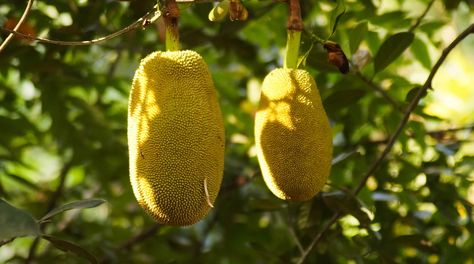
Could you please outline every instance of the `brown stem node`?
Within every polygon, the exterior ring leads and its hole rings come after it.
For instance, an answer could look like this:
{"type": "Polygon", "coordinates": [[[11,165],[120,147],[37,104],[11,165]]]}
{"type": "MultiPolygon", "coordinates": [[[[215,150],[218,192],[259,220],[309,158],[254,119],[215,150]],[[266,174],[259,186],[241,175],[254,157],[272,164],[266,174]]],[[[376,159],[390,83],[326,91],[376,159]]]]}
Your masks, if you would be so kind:
{"type": "Polygon", "coordinates": [[[289,7],[289,15],[287,25],[287,29],[290,30],[299,31],[303,31],[304,26],[303,23],[301,15],[301,10],[299,0],[290,0],[288,1],[289,7]]]}

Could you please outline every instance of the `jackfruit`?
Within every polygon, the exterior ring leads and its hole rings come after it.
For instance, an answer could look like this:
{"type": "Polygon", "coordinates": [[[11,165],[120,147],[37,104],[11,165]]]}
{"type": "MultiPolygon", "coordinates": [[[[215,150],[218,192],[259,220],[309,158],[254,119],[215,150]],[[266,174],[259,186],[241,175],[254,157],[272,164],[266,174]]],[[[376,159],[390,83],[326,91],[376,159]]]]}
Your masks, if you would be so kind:
{"type": "Polygon", "coordinates": [[[208,67],[200,55],[193,51],[172,51],[162,52],[158,51],[150,54],[142,60],[134,76],[128,106],[128,134],[130,178],[134,194],[139,204],[159,223],[173,225],[191,225],[202,219],[209,211],[219,191],[223,173],[224,153],[224,127],[215,89],[208,67]]]}
{"type": "Polygon", "coordinates": [[[332,133],[315,81],[307,71],[298,69],[280,69],[272,70],[265,78],[262,85],[260,104],[255,117],[255,135],[257,156],[265,183],[274,195],[281,199],[299,201],[309,200],[319,192],[325,184],[330,174],[332,155],[332,133]]]}

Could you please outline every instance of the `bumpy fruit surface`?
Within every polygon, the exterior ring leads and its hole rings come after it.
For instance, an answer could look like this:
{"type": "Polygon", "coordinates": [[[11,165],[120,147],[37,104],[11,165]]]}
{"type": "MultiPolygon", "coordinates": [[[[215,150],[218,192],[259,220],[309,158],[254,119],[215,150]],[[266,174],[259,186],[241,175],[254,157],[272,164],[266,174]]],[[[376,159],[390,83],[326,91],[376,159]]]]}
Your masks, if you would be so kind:
{"type": "Polygon", "coordinates": [[[156,220],[160,223],[172,225],[191,225],[203,218],[208,212],[219,191],[223,173],[224,151],[224,128],[213,82],[206,64],[200,55],[193,51],[170,51],[168,52],[154,52],[142,60],[135,74],[130,95],[128,113],[128,137],[131,185],[139,204],[156,220]]]}
{"type": "Polygon", "coordinates": [[[255,131],[257,154],[260,166],[265,182],[271,191],[278,197],[285,200],[305,201],[315,196],[325,184],[330,173],[332,157],[332,133],[315,81],[306,70],[286,69],[275,69],[265,77],[262,87],[260,105],[255,118],[255,131]]]}

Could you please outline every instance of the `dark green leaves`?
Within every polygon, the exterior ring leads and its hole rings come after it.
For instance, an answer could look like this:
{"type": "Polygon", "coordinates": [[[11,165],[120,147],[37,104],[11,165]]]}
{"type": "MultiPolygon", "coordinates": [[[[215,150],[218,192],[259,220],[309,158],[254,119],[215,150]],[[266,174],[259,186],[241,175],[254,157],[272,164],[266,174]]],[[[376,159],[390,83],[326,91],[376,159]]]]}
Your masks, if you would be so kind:
{"type": "Polygon", "coordinates": [[[363,21],[365,22],[361,22],[358,24],[351,30],[350,35],[349,41],[351,54],[354,54],[357,50],[359,46],[362,41],[366,36],[368,29],[368,25],[367,21],[363,21]]]}
{"type": "Polygon", "coordinates": [[[374,67],[375,73],[382,71],[384,69],[391,63],[401,55],[410,45],[413,41],[414,35],[410,32],[402,32],[394,35],[389,36],[382,44],[377,53],[374,60],[374,67]]]}
{"type": "Polygon", "coordinates": [[[249,210],[256,211],[271,211],[283,209],[284,205],[280,200],[272,199],[257,198],[255,199],[251,199],[248,204],[248,206],[249,210]]]}
{"type": "Polygon", "coordinates": [[[14,207],[5,201],[0,198],[0,242],[11,239],[16,237],[27,236],[36,236],[40,235],[39,226],[34,218],[28,213],[24,211],[14,207]]]}
{"type": "Polygon", "coordinates": [[[99,199],[87,199],[85,200],[75,201],[64,205],[54,209],[44,216],[38,221],[43,222],[58,214],[68,210],[75,209],[92,208],[98,206],[103,203],[105,202],[105,200],[99,199]]]}
{"type": "MultiPolygon", "coordinates": [[[[406,96],[405,101],[408,102],[412,101],[415,97],[422,87],[418,86],[414,88],[409,91],[406,96]]],[[[424,91],[422,97],[422,98],[426,96],[428,92],[424,91]]]]}
{"type": "Polygon", "coordinates": [[[330,95],[324,100],[324,104],[326,108],[329,112],[337,111],[350,105],[357,102],[360,99],[366,94],[366,91],[362,89],[342,89],[344,90],[340,90],[336,91],[330,95]]]}
{"type": "Polygon", "coordinates": [[[332,36],[335,32],[337,28],[337,26],[341,17],[345,14],[346,10],[344,3],[344,2],[339,0],[338,2],[337,0],[337,5],[334,11],[331,21],[332,28],[330,37],[328,39],[332,37],[332,36]]]}
{"type": "Polygon", "coordinates": [[[361,226],[366,227],[370,224],[370,219],[366,212],[362,210],[361,204],[355,196],[350,193],[339,191],[328,193],[323,193],[323,199],[324,203],[330,208],[337,212],[345,214],[349,214],[357,218],[361,226]]]}
{"type": "Polygon", "coordinates": [[[70,252],[78,256],[86,259],[91,263],[98,263],[97,259],[90,253],[85,249],[78,245],[71,242],[67,241],[57,238],[51,236],[43,235],[42,238],[48,241],[54,246],[58,249],[59,249],[65,252],[70,252]]]}
{"type": "Polygon", "coordinates": [[[443,0],[444,6],[445,4],[446,9],[451,10],[457,8],[457,7],[461,2],[461,0],[443,0]]]}

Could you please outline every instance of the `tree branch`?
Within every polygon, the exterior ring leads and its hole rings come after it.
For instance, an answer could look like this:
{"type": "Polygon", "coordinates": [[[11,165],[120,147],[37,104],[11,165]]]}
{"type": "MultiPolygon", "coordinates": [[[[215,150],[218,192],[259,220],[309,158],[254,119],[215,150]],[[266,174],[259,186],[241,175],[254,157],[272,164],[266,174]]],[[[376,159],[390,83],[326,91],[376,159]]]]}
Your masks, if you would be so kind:
{"type": "Polygon", "coordinates": [[[154,235],[158,230],[161,226],[161,224],[155,223],[155,224],[142,231],[142,232],[137,235],[126,241],[118,247],[118,251],[124,250],[129,251],[137,244],[141,242],[154,235]]]}
{"type": "MultiPolygon", "coordinates": [[[[161,224],[155,223],[155,224],[143,230],[143,231],[124,242],[119,246],[117,247],[115,251],[117,252],[130,251],[134,246],[143,241],[151,237],[156,234],[156,233],[161,226],[161,224]]],[[[100,262],[101,264],[105,264],[110,262],[111,259],[110,256],[105,256],[100,262]]]]}
{"type": "Polygon", "coordinates": [[[414,24],[410,27],[408,31],[411,32],[412,32],[419,26],[421,22],[424,18],[430,9],[433,4],[435,0],[431,0],[428,4],[424,11],[417,19],[414,24]]]}
{"type": "Polygon", "coordinates": [[[373,81],[369,79],[361,73],[359,71],[355,71],[355,75],[361,80],[376,91],[377,92],[388,102],[397,110],[403,113],[404,111],[403,107],[395,100],[384,90],[373,82],[373,81]]]}
{"type": "MultiPolygon", "coordinates": [[[[440,57],[434,66],[424,84],[412,100],[407,108],[403,117],[394,133],[390,137],[384,150],[371,166],[368,171],[364,176],[353,193],[356,195],[360,192],[365,185],[369,177],[374,174],[390,151],[407,123],[412,112],[416,108],[424,93],[426,93],[428,89],[432,88],[432,81],[438,70],[452,50],[464,39],[469,35],[474,33],[474,24],[471,24],[450,43],[442,52],[440,57]]],[[[341,216],[336,212],[328,223],[316,236],[301,256],[298,262],[299,264],[303,263],[311,250],[320,242],[322,237],[339,218],[341,216]]]]}
{"type": "Polygon", "coordinates": [[[341,215],[338,213],[334,213],[330,220],[324,227],[317,235],[308,246],[304,251],[297,263],[298,264],[302,264],[308,255],[311,251],[320,241],[322,237],[330,228],[339,218],[341,215]]]}
{"type": "Polygon", "coordinates": [[[0,247],[2,247],[2,246],[7,244],[15,240],[17,237],[13,237],[13,238],[7,240],[1,241],[0,242],[0,247]]]}
{"type": "MultiPolygon", "coordinates": [[[[28,0],[27,6],[26,7],[20,19],[17,24],[14,28],[13,31],[15,31],[19,30],[19,29],[24,21],[25,21],[31,9],[33,4],[33,0],[28,0]]],[[[11,31],[10,33],[4,41],[0,46],[0,52],[5,48],[14,36],[14,35],[11,31]]]]}
{"type": "Polygon", "coordinates": [[[442,129],[438,130],[428,131],[427,134],[432,135],[443,134],[441,133],[455,132],[459,131],[464,130],[474,129],[474,124],[470,124],[465,126],[452,128],[442,129]]]}
{"type": "Polygon", "coordinates": [[[450,45],[443,50],[441,55],[431,71],[427,79],[421,89],[417,93],[408,106],[403,117],[395,131],[389,139],[387,145],[382,153],[376,161],[372,165],[369,170],[365,175],[354,192],[355,195],[357,195],[365,185],[367,180],[379,167],[384,158],[385,158],[391,149],[405,126],[408,122],[410,116],[413,111],[417,106],[419,102],[428,89],[432,88],[432,81],[435,75],[442,64],[445,60],[448,55],[460,42],[470,34],[474,33],[474,24],[472,24],[467,28],[457,37],[453,41],[450,45]]]}
{"type": "Polygon", "coordinates": [[[136,29],[139,28],[143,28],[155,22],[161,15],[160,10],[154,10],[147,13],[136,21],[126,27],[108,35],[95,39],[91,40],[77,41],[67,41],[55,40],[27,35],[17,31],[16,26],[14,30],[7,29],[2,27],[1,30],[5,31],[10,32],[10,36],[11,34],[18,35],[24,38],[50,44],[68,46],[83,46],[97,44],[101,43],[121,35],[136,29]]]}

